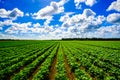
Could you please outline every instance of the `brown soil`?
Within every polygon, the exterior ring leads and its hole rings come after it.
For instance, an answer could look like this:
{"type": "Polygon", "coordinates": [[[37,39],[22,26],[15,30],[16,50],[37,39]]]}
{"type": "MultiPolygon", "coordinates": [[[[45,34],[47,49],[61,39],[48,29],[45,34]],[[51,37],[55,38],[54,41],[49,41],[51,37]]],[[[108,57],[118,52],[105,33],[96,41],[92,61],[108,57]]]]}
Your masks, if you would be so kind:
{"type": "Polygon", "coordinates": [[[69,79],[70,80],[75,80],[75,76],[73,72],[71,71],[70,66],[68,63],[66,56],[65,57],[63,46],[62,49],[64,56],[65,66],[67,74],[67,76],[69,79]]]}
{"type": "MultiPolygon", "coordinates": [[[[86,72],[85,68],[82,66],[80,66],[80,69],[85,71],[86,74],[90,77],[93,77],[87,72],[86,72]]],[[[92,78],[92,79],[93,79],[94,78],[92,78]]]]}
{"type": "Polygon", "coordinates": [[[49,55],[47,56],[41,61],[40,62],[37,66],[36,68],[32,73],[29,78],[29,80],[32,80],[34,75],[38,72],[41,65],[46,59],[49,55]]]}
{"type": "Polygon", "coordinates": [[[16,74],[19,72],[21,71],[19,70],[21,70],[25,67],[27,66],[23,66],[18,70],[14,73],[14,74],[7,78],[9,79],[6,80],[11,80],[14,76],[16,74]]]}
{"type": "Polygon", "coordinates": [[[56,52],[56,55],[54,59],[52,64],[51,65],[50,72],[48,76],[49,80],[55,80],[55,75],[57,72],[56,66],[57,62],[57,56],[59,47],[56,52]]]}
{"type": "MultiPolygon", "coordinates": [[[[8,80],[10,80],[14,77],[13,76],[22,70],[28,65],[30,64],[31,63],[24,65],[17,70],[15,70],[17,71],[13,73],[15,74],[13,74],[9,77],[8,76],[8,80]]],[[[38,50],[35,51],[38,52],[38,50]]],[[[32,56],[32,55],[31,54],[31,56],[32,56]]]]}
{"type": "Polygon", "coordinates": [[[29,80],[32,80],[34,75],[39,71],[39,67],[40,67],[42,63],[40,63],[36,68],[36,69],[31,75],[29,78],[29,80]]]}
{"type": "Polygon", "coordinates": [[[80,69],[84,70],[87,75],[93,79],[91,80],[96,80],[96,77],[92,77],[90,73],[86,72],[85,68],[82,66],[80,66],[80,69]]]}
{"type": "Polygon", "coordinates": [[[51,66],[49,76],[48,75],[49,80],[54,80],[56,72],[57,72],[55,65],[57,64],[57,58],[56,56],[51,66]]]}
{"type": "MultiPolygon", "coordinates": [[[[85,67],[81,66],[80,65],[80,69],[84,70],[87,75],[93,79],[91,80],[96,80],[96,77],[92,77],[91,74],[86,71],[85,67]]],[[[81,63],[77,60],[76,60],[78,64],[81,63]]],[[[68,50],[71,52],[69,49],[68,50]]]]}
{"type": "MultiPolygon", "coordinates": [[[[30,64],[29,62],[29,64],[27,64],[21,67],[16,71],[14,73],[14,74],[13,73],[10,77],[9,76],[7,80],[11,80],[15,74],[19,73],[19,72],[25,68],[26,66],[30,64]]],[[[34,61],[45,52],[48,50],[53,46],[51,46],[47,48],[46,51],[43,51],[41,55],[38,56],[31,62],[32,63],[34,61]]],[[[30,80],[32,80],[33,76],[37,71],[38,68],[36,68],[36,69],[32,74],[32,76],[30,76],[30,80]]],[[[37,66],[38,67],[39,67],[43,61],[37,66]]],[[[37,52],[38,52],[38,51],[37,50],[37,52]]],[[[32,55],[31,54],[31,56],[32,56],[32,55]]]]}
{"type": "Polygon", "coordinates": [[[66,56],[64,56],[65,66],[68,78],[70,79],[68,80],[75,80],[75,78],[74,74],[71,70],[67,60],[66,56]]]}

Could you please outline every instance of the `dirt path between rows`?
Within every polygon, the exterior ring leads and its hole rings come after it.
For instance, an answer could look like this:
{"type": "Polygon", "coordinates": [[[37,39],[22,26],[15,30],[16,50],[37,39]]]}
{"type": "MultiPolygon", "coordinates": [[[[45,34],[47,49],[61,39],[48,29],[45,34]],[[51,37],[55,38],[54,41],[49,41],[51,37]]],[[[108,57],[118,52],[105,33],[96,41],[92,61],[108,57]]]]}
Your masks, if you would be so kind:
{"type": "Polygon", "coordinates": [[[68,78],[70,79],[68,80],[75,80],[75,78],[74,74],[71,70],[67,60],[66,56],[64,55],[65,66],[68,78]]]}
{"type": "MultiPolygon", "coordinates": [[[[85,71],[85,72],[88,76],[92,78],[92,80],[97,80],[96,77],[92,77],[92,75],[88,72],[86,70],[83,66],[80,66],[80,69],[85,71]]],[[[79,63],[78,62],[78,64],[79,64],[79,63]]]]}
{"type": "Polygon", "coordinates": [[[66,71],[68,73],[66,73],[68,78],[70,79],[68,80],[75,80],[75,76],[73,72],[71,71],[70,66],[68,63],[68,61],[64,53],[64,50],[62,46],[63,56],[64,54],[64,59],[66,71]]]}
{"type": "MultiPolygon", "coordinates": [[[[7,80],[11,80],[14,76],[16,74],[20,72],[22,70],[27,66],[33,62],[37,59],[38,59],[39,56],[40,56],[50,49],[52,46],[51,46],[46,49],[46,50],[39,54],[40,55],[36,57],[31,63],[26,64],[21,67],[16,71],[14,73],[14,74],[13,73],[10,77],[9,76],[7,80]]],[[[41,65],[40,63],[37,67],[41,65]]],[[[42,60],[41,64],[43,62],[42,60]]],[[[38,52],[40,51],[35,51],[38,52]]],[[[32,77],[34,76],[29,76],[32,77]]],[[[32,55],[31,54],[31,56],[32,56],[32,55]]],[[[36,67],[36,69],[37,69],[37,68],[36,67]]],[[[32,73],[32,75],[33,75],[33,74],[32,73]]],[[[32,80],[32,79],[31,78],[31,80],[32,80]]]]}
{"type": "Polygon", "coordinates": [[[45,60],[46,58],[38,64],[36,68],[31,75],[28,80],[32,80],[34,75],[38,72],[41,65],[45,60]]]}
{"type": "Polygon", "coordinates": [[[59,48],[58,46],[56,53],[56,55],[54,59],[52,64],[51,65],[50,72],[48,76],[49,80],[55,80],[55,75],[57,72],[56,66],[57,62],[57,57],[59,48]]]}
{"type": "MultiPolygon", "coordinates": [[[[27,63],[29,64],[26,64],[22,66],[14,72],[15,73],[10,75],[12,76],[9,76],[7,80],[11,80],[15,75],[16,74],[20,72],[22,70],[31,63],[27,63]]],[[[37,59],[37,58],[38,57],[34,58],[37,59]]],[[[35,51],[38,52],[40,51],[35,51]]],[[[32,55],[31,54],[31,56],[32,56],[32,55]]]]}
{"type": "MultiPolygon", "coordinates": [[[[36,68],[31,75],[28,80],[32,80],[35,74],[38,72],[41,65],[47,58],[49,55],[48,55],[41,61],[40,62],[37,66],[36,68]]],[[[49,50],[49,49],[48,48],[48,50],[49,50]]]]}
{"type": "MultiPolygon", "coordinates": [[[[92,78],[92,80],[96,80],[96,77],[94,77],[88,72],[87,71],[85,68],[86,67],[80,66],[80,69],[85,71],[85,72],[88,76],[92,78]]],[[[76,61],[79,65],[80,63],[77,58],[76,61]]],[[[69,50],[71,49],[67,49],[71,52],[70,53],[73,53],[69,50]]],[[[73,55],[74,54],[72,54],[72,55],[73,55]]]]}

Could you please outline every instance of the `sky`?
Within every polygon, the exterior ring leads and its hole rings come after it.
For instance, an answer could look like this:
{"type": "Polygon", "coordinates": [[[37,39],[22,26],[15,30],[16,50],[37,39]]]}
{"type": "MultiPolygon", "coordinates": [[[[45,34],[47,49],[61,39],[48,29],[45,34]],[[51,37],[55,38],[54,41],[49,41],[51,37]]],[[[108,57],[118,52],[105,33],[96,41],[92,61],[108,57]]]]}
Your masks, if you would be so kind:
{"type": "Polygon", "coordinates": [[[120,38],[120,0],[0,0],[0,39],[34,39],[41,40],[52,39],[71,38],[120,38]]]}

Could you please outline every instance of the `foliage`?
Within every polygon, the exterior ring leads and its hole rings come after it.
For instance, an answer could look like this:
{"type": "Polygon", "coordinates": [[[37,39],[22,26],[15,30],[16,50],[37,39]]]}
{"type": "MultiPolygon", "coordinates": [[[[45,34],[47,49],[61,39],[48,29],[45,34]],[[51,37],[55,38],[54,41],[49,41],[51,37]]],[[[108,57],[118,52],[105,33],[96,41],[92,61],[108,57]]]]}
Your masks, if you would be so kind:
{"type": "Polygon", "coordinates": [[[66,71],[64,58],[66,58],[69,65],[71,71],[75,76],[75,80],[94,80],[92,79],[101,80],[120,80],[120,41],[73,41],[38,41],[34,41],[30,40],[32,41],[0,41],[0,80],[9,80],[7,79],[16,80],[26,80],[33,76],[33,80],[47,80],[49,79],[48,75],[50,74],[50,69],[52,63],[56,55],[57,57],[57,64],[55,65],[57,72],[55,75],[55,80],[69,80],[69,79],[66,73],[68,73],[66,71]],[[38,71],[34,74],[33,74],[36,70],[37,69],[38,71]]]}

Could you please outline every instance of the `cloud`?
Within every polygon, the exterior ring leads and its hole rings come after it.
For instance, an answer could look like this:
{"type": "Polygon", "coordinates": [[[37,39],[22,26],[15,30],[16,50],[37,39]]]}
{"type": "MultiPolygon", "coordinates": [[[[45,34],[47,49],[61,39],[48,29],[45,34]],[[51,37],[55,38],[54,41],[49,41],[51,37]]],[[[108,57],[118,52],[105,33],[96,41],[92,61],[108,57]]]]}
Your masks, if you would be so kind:
{"type": "Polygon", "coordinates": [[[13,20],[17,19],[17,17],[23,17],[24,13],[20,10],[18,8],[14,8],[14,9],[10,11],[9,9],[8,11],[4,9],[0,9],[0,17],[3,18],[9,18],[13,20]]]}
{"type": "Polygon", "coordinates": [[[58,20],[61,22],[64,22],[70,19],[68,14],[63,15],[65,16],[60,16],[62,17],[58,20]]]}
{"type": "Polygon", "coordinates": [[[104,26],[99,28],[99,29],[94,33],[100,37],[112,37],[110,38],[118,37],[119,39],[120,35],[120,25],[113,25],[109,26],[104,26]]]}
{"type": "Polygon", "coordinates": [[[65,12],[63,17],[62,15],[59,20],[60,22],[64,22],[69,21],[70,17],[69,16],[74,14],[74,12],[65,12]]]}
{"type": "Polygon", "coordinates": [[[74,0],[75,5],[77,9],[81,9],[81,5],[82,7],[81,3],[85,3],[85,5],[92,7],[96,2],[97,4],[97,0],[74,0]]]}
{"type": "Polygon", "coordinates": [[[5,30],[6,33],[13,34],[18,34],[19,32],[22,33],[22,32],[27,33],[29,29],[30,26],[32,26],[32,23],[31,22],[23,23],[13,23],[13,22],[9,25],[10,27],[5,30]]]}
{"type": "Polygon", "coordinates": [[[86,0],[85,3],[86,5],[91,6],[92,6],[96,3],[98,2],[95,0],[86,0]]]}
{"type": "Polygon", "coordinates": [[[64,14],[68,15],[72,15],[76,13],[74,12],[64,12],[64,14]]]}
{"type": "Polygon", "coordinates": [[[45,20],[44,25],[49,25],[49,24],[53,19],[53,15],[59,14],[64,12],[64,4],[68,2],[68,0],[62,0],[59,2],[51,2],[50,5],[45,7],[41,9],[36,13],[32,14],[33,19],[45,19],[46,21],[45,20]]]}
{"type": "Polygon", "coordinates": [[[36,19],[48,19],[52,17],[52,15],[58,14],[64,12],[64,8],[63,5],[69,0],[62,0],[59,2],[51,2],[50,5],[43,8],[38,11],[38,12],[33,14],[33,18],[36,19]]]}
{"type": "Polygon", "coordinates": [[[97,27],[102,24],[102,23],[105,19],[105,17],[103,16],[99,16],[95,17],[96,13],[94,12],[90,9],[85,9],[82,14],[76,14],[71,17],[68,15],[60,16],[62,17],[58,20],[62,22],[63,22],[62,27],[67,27],[71,26],[80,27],[78,28],[84,31],[86,29],[90,29],[91,28],[92,29],[97,27]]]}
{"type": "Polygon", "coordinates": [[[26,13],[25,16],[30,16],[30,14],[28,13],[26,13]]]}
{"type": "Polygon", "coordinates": [[[30,28],[32,34],[33,33],[38,33],[44,35],[42,34],[46,33],[44,29],[45,28],[40,28],[36,27],[38,28],[30,28]]]}
{"type": "Polygon", "coordinates": [[[85,9],[82,14],[64,13],[64,15],[58,20],[63,23],[61,24],[63,25],[59,25],[56,27],[52,26],[54,25],[49,25],[50,22],[52,18],[46,19],[46,20],[43,25],[40,25],[40,23],[35,23],[33,24],[32,22],[20,23],[12,22],[12,20],[8,20],[8,21],[6,20],[2,22],[0,22],[1,26],[5,26],[6,22],[9,27],[5,31],[5,33],[11,35],[9,34],[13,35],[12,34],[18,35],[19,33],[19,37],[21,35],[25,37],[31,38],[34,37],[35,39],[41,39],[39,38],[48,39],[55,39],[66,38],[85,37],[92,37],[96,35],[94,34],[100,27],[104,20],[105,22],[106,18],[103,16],[102,15],[96,16],[96,13],[90,9],[85,9]],[[36,35],[38,37],[36,38],[35,37],[36,35]],[[60,26],[62,27],[57,27],[60,26]]]}
{"type": "Polygon", "coordinates": [[[12,20],[4,20],[6,21],[1,22],[3,21],[0,21],[0,26],[6,25],[10,25],[12,22],[12,20]]]}
{"type": "Polygon", "coordinates": [[[49,25],[49,23],[53,20],[53,16],[52,16],[47,19],[46,20],[44,23],[45,26],[49,25]]]}
{"type": "Polygon", "coordinates": [[[114,10],[120,12],[120,0],[119,0],[112,2],[110,6],[108,7],[107,11],[114,10]]]}
{"type": "Polygon", "coordinates": [[[0,17],[3,18],[7,18],[10,13],[10,11],[6,11],[5,9],[0,9],[0,17]]]}
{"type": "Polygon", "coordinates": [[[91,16],[95,16],[97,14],[90,9],[84,9],[83,14],[87,17],[91,16]]]}
{"type": "Polygon", "coordinates": [[[75,14],[70,17],[69,15],[60,16],[62,17],[58,20],[62,22],[63,22],[62,27],[60,28],[64,27],[63,30],[64,28],[67,34],[65,35],[69,34],[69,37],[86,37],[88,34],[90,37],[90,34],[93,34],[96,30],[100,28],[102,24],[106,19],[103,15],[100,15],[96,16],[96,13],[90,9],[85,9],[82,14],[75,14]]]}
{"type": "Polygon", "coordinates": [[[37,23],[33,24],[32,22],[20,23],[13,22],[12,20],[4,20],[6,21],[1,22],[3,21],[0,21],[0,30],[3,30],[3,26],[4,27],[8,26],[7,30],[6,28],[4,32],[7,34],[18,34],[16,35],[20,34],[18,35],[25,34],[38,34],[36,33],[41,34],[43,34],[41,35],[46,34],[47,34],[53,31],[54,29],[54,27],[53,26],[45,25],[40,25],[40,23],[37,23]]]}
{"type": "Polygon", "coordinates": [[[1,22],[3,21],[0,21],[0,30],[4,29],[3,28],[3,27],[8,26],[12,24],[12,20],[4,20],[6,21],[1,22]]]}
{"type": "Polygon", "coordinates": [[[20,39],[22,38],[12,35],[11,35],[0,33],[0,39],[20,39]]]}
{"type": "Polygon", "coordinates": [[[34,26],[32,27],[37,28],[42,26],[38,23],[32,25],[34,26]]]}
{"type": "Polygon", "coordinates": [[[3,22],[0,22],[0,25],[1,31],[4,26],[8,26],[10,27],[6,29],[5,32],[5,33],[10,34],[31,34],[29,33],[34,34],[38,33],[41,34],[48,34],[48,33],[53,31],[54,30],[53,26],[46,25],[42,25],[42,26],[38,23],[32,24],[32,22],[22,23],[18,23],[12,22],[11,20],[7,20],[3,22]]]}
{"type": "Polygon", "coordinates": [[[110,23],[120,24],[120,13],[112,13],[111,15],[110,13],[107,17],[107,21],[110,23]]]}

